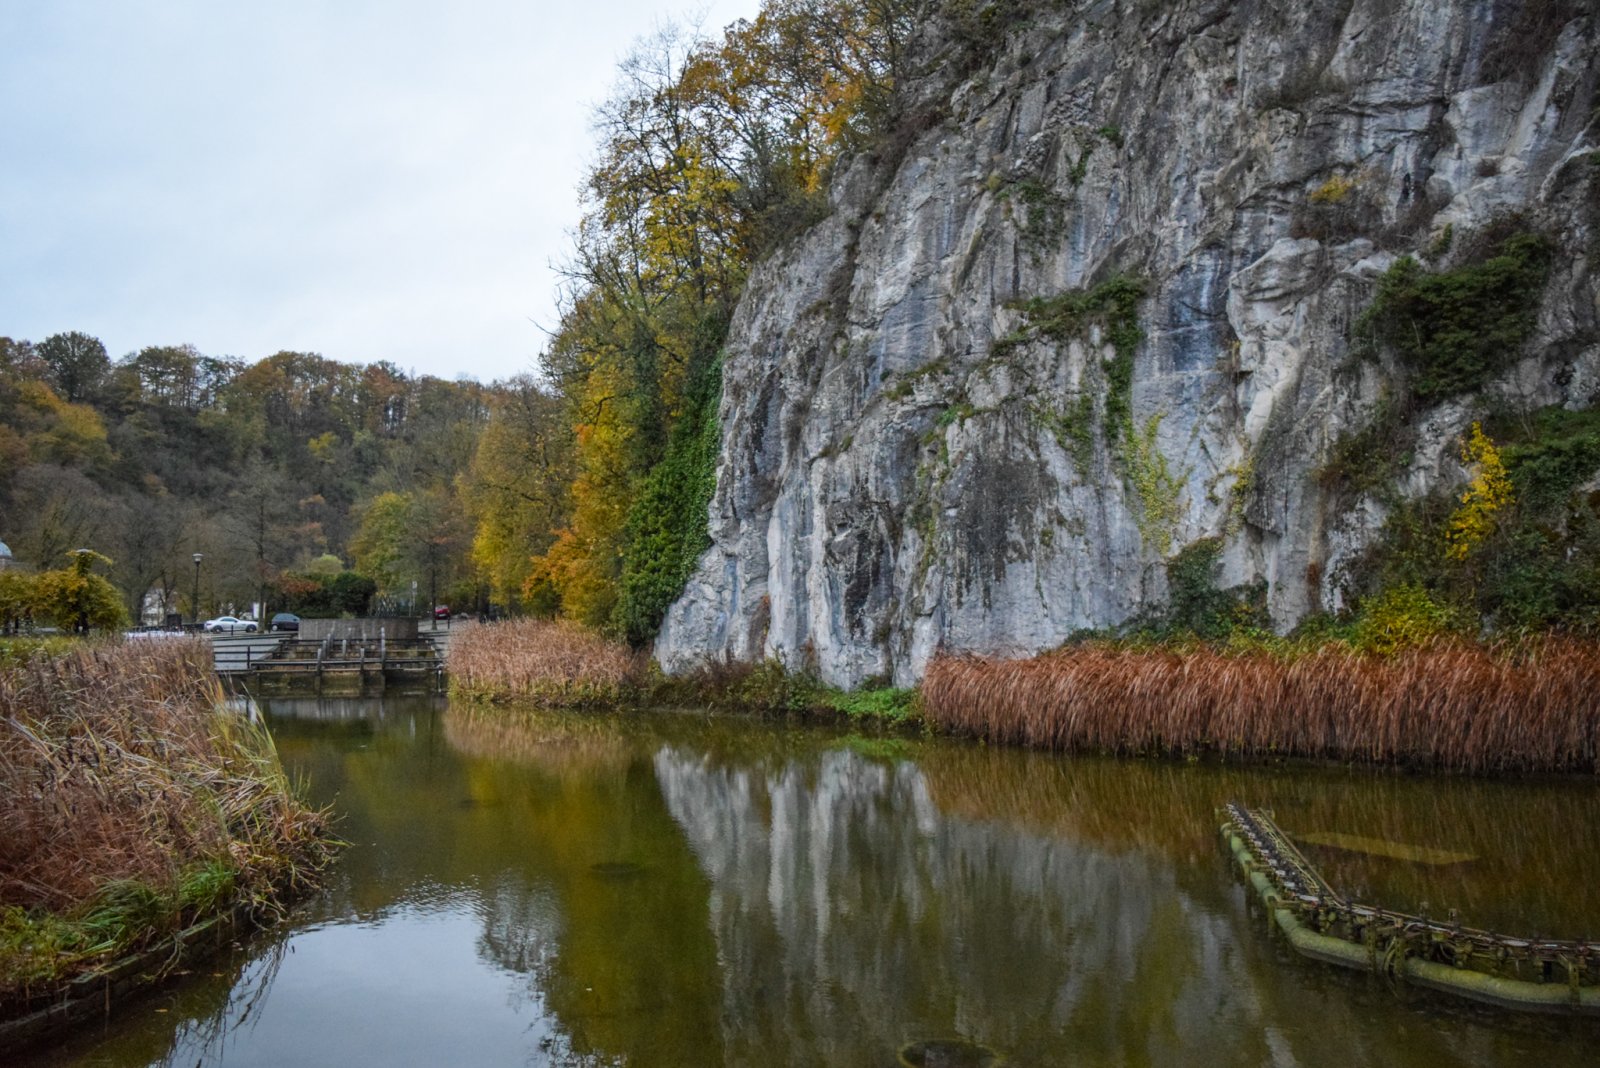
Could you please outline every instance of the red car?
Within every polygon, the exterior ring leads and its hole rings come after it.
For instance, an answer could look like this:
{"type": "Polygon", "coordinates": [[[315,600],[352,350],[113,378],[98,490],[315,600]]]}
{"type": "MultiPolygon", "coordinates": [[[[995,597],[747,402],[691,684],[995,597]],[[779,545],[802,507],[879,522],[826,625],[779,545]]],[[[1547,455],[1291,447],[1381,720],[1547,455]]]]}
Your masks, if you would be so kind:
{"type": "Polygon", "coordinates": [[[441,605],[434,608],[433,613],[433,618],[437,620],[449,620],[451,616],[450,607],[441,605]]]}

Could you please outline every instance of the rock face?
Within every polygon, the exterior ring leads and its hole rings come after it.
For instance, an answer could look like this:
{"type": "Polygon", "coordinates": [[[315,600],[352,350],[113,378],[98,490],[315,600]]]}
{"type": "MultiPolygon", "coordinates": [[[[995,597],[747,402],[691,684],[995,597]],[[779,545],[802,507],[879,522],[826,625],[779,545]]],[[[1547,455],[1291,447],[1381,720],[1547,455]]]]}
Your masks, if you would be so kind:
{"type": "Polygon", "coordinates": [[[1386,513],[1376,498],[1339,499],[1315,477],[1337,440],[1371,421],[1394,368],[1353,354],[1352,330],[1385,269],[1406,253],[1447,264],[1457,248],[1514,214],[1555,242],[1554,264],[1521,358],[1482,392],[1426,409],[1400,490],[1414,496],[1460,480],[1459,434],[1491,404],[1588,406],[1600,399],[1600,284],[1592,263],[1600,238],[1600,32],[1592,5],[1478,0],[1312,0],[1308,3],[1102,0],[1048,6],[975,65],[954,41],[925,40],[932,73],[912,90],[921,130],[838,171],[830,217],[754,270],[725,357],[722,443],[707,553],[664,624],[656,654],[669,671],[710,659],[779,659],[845,686],[876,678],[909,684],[936,651],[1024,654],[1055,646],[1077,629],[1116,625],[1167,598],[1165,560],[1199,538],[1221,538],[1221,583],[1263,582],[1276,626],[1342,603],[1341,578],[1381,527],[1386,513]],[[1133,345],[1105,299],[1121,279],[1136,280],[1133,345]]]}

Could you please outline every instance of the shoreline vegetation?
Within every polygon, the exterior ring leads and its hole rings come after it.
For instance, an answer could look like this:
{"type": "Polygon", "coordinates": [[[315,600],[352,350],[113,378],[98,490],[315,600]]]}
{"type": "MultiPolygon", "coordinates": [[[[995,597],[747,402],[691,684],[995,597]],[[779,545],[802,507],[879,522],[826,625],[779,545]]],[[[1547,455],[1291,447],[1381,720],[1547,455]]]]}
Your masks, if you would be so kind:
{"type": "Polygon", "coordinates": [[[266,729],[225,710],[208,643],[198,639],[136,643],[97,642],[57,643],[0,656],[0,899],[0,1025],[12,1024],[60,1000],[92,991],[98,1001],[126,988],[126,964],[170,943],[176,952],[138,970],[155,981],[178,964],[185,933],[215,922],[269,923],[295,898],[316,885],[335,848],[326,813],[304,805],[287,779],[266,729]]]}
{"type": "Polygon", "coordinates": [[[708,664],[695,673],[666,677],[646,654],[571,621],[524,618],[476,626],[457,634],[446,656],[451,695],[479,703],[517,702],[562,708],[645,707],[707,707],[719,710],[826,715],[890,725],[914,725],[921,722],[915,690],[872,687],[846,693],[805,674],[788,671],[774,660],[758,664],[708,664]]]}
{"type": "Polygon", "coordinates": [[[1259,758],[1298,757],[1469,773],[1578,772],[1600,774],[1600,712],[1594,687],[1600,676],[1600,644],[1549,637],[1500,647],[1445,639],[1383,655],[1334,642],[1290,651],[1120,644],[1101,640],[1018,661],[946,656],[931,661],[920,692],[927,720],[938,729],[994,742],[1055,750],[1186,756],[1206,752],[1259,758]]]}
{"type": "Polygon", "coordinates": [[[1477,774],[1564,772],[1600,775],[1600,704],[1593,689],[1600,676],[1600,642],[1552,635],[1491,644],[1438,635],[1379,648],[1335,640],[1220,642],[1094,638],[1026,659],[937,656],[916,691],[870,687],[846,693],[777,665],[710,665],[688,676],[664,677],[645,655],[570,622],[518,620],[474,628],[458,636],[448,655],[452,694],[475,703],[509,701],[568,708],[698,706],[720,709],[836,716],[858,722],[911,727],[1044,750],[1186,757],[1210,754],[1260,759],[1303,758],[1477,774]]]}

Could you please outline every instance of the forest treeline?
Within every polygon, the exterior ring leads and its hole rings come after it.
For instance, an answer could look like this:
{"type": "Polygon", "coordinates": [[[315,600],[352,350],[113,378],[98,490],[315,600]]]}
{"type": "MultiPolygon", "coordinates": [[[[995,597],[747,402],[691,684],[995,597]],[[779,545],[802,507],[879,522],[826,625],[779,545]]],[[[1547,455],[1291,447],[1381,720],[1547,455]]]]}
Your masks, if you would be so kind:
{"type": "Polygon", "coordinates": [[[491,384],[408,375],[389,363],[350,366],[309,353],[282,352],[253,363],[203,354],[188,346],[153,346],[112,361],[98,338],[62,333],[36,343],[0,338],[0,534],[26,564],[55,569],[72,549],[89,547],[113,559],[110,576],[135,612],[149,590],[192,615],[193,552],[203,553],[199,610],[322,599],[346,610],[363,579],[380,598],[424,597],[571,618],[636,642],[649,640],[707,542],[706,511],[714,481],[722,345],[749,267],[827,213],[826,181],[842,154],[890,147],[908,119],[899,100],[914,32],[937,0],[769,0],[755,19],[736,22],[717,39],[669,28],[641,42],[621,64],[614,94],[595,110],[596,148],[565,273],[562,313],[537,375],[491,384]]]}
{"type": "Polygon", "coordinates": [[[307,353],[281,352],[254,363],[207,356],[188,346],[152,346],[113,361],[98,338],[68,332],[34,343],[0,337],[0,533],[22,565],[42,571],[67,567],[69,553],[88,547],[112,559],[106,573],[137,620],[147,592],[186,616],[244,607],[264,596],[275,609],[364,590],[351,607],[369,607],[374,594],[407,598],[414,579],[423,598],[434,580],[440,596],[476,596],[470,560],[471,522],[463,509],[459,475],[468,468],[494,403],[518,390],[518,383],[490,385],[409,375],[390,364],[347,365],[307,353]],[[203,554],[196,607],[194,552],[203,554]]]}

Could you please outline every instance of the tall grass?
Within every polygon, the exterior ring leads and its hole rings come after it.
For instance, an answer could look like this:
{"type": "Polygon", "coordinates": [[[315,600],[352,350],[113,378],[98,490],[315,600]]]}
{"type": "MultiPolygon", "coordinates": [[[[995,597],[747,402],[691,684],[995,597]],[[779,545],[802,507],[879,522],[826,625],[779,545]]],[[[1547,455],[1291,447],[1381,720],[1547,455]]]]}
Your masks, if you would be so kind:
{"type": "Polygon", "coordinates": [[[58,979],[165,933],[183,922],[243,903],[267,908],[313,877],[329,855],[326,819],[296,800],[265,731],[224,710],[208,644],[194,639],[147,643],[80,645],[61,655],[42,654],[0,669],[0,1002],[37,983],[58,979]]]}
{"type": "Polygon", "coordinates": [[[1062,750],[1181,753],[1208,751],[1261,755],[1289,755],[1478,772],[1600,770],[1600,644],[1551,637],[1536,643],[1502,648],[1443,642],[1383,658],[1334,643],[1285,656],[1266,651],[1231,652],[1203,646],[1179,650],[1091,643],[1021,661],[946,656],[932,661],[923,684],[923,712],[934,726],[999,742],[1062,750]]]}
{"type": "Polygon", "coordinates": [[[917,722],[914,691],[878,688],[846,693],[828,686],[809,673],[789,671],[776,660],[751,663],[708,660],[695,671],[672,677],[662,675],[646,656],[580,625],[565,621],[519,619],[470,628],[454,636],[446,662],[452,694],[472,700],[487,701],[517,700],[550,707],[586,708],[632,704],[648,706],[697,707],[768,714],[811,714],[890,724],[917,722]]]}
{"type": "Polygon", "coordinates": [[[517,619],[469,628],[453,638],[446,663],[452,692],[474,700],[519,699],[552,706],[581,706],[617,703],[634,693],[644,670],[643,659],[622,643],[611,641],[577,624],[564,621],[517,619]]]}

